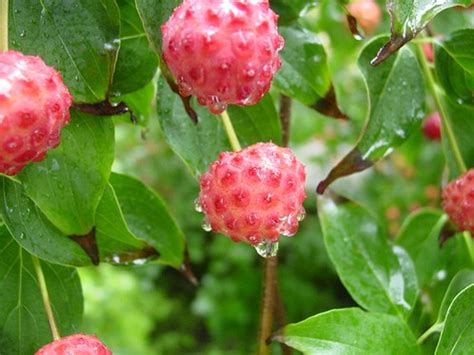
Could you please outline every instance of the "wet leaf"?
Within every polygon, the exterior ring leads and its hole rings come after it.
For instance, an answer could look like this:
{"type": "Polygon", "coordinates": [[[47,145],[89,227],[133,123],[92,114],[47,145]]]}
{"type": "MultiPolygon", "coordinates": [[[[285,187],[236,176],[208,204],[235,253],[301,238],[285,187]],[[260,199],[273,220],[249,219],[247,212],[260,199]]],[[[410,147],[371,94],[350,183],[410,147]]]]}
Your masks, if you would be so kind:
{"type": "Polygon", "coordinates": [[[344,120],[348,120],[350,118],[341,111],[338,105],[335,91],[333,86],[331,86],[325,97],[319,100],[312,106],[315,110],[324,115],[330,117],[344,120]]]}
{"type": "Polygon", "coordinates": [[[307,11],[313,7],[317,5],[317,1],[299,0],[271,0],[270,3],[272,8],[279,16],[279,24],[284,24],[293,22],[298,20],[302,16],[304,16],[307,11]]]}
{"type": "Polygon", "coordinates": [[[9,28],[10,48],[18,50],[26,54],[39,55],[50,65],[60,71],[75,100],[79,102],[96,102],[105,99],[114,71],[115,63],[119,46],[120,16],[116,2],[112,0],[87,0],[73,3],[57,0],[46,1],[26,0],[11,1],[9,20],[9,28]]]}
{"type": "Polygon", "coordinates": [[[474,342],[474,328],[473,324],[474,318],[474,309],[472,305],[474,301],[474,285],[470,285],[458,294],[454,299],[448,309],[444,326],[435,354],[437,355],[446,354],[468,354],[472,352],[472,345],[474,342]]]}
{"type": "Polygon", "coordinates": [[[60,147],[48,152],[46,159],[42,162],[28,165],[19,176],[28,195],[49,219],[56,226],[66,235],[83,235],[89,233],[95,224],[95,212],[107,183],[114,157],[114,127],[110,118],[92,116],[71,111],[71,121],[62,131],[60,147]]]}
{"type": "Polygon", "coordinates": [[[439,241],[440,234],[447,221],[447,217],[439,210],[423,209],[408,217],[396,239],[396,244],[402,246],[408,253],[414,262],[417,274],[418,281],[421,287],[428,286],[434,274],[438,272],[441,266],[441,259],[439,241]]]}
{"type": "Polygon", "coordinates": [[[285,39],[285,46],[281,53],[283,64],[281,68],[274,77],[273,84],[281,90],[284,94],[305,104],[310,105],[314,104],[321,98],[325,96],[330,87],[330,81],[329,70],[326,61],[326,54],[322,45],[314,34],[300,27],[293,26],[291,27],[280,27],[279,31],[285,39]]]}
{"type": "Polygon", "coordinates": [[[440,307],[437,322],[440,323],[444,321],[448,312],[448,309],[451,304],[456,296],[464,289],[469,286],[474,284],[474,270],[464,269],[456,274],[449,285],[448,289],[447,289],[440,307]]]}
{"type": "Polygon", "coordinates": [[[157,261],[164,264],[179,268],[183,262],[185,242],[183,233],[170,213],[164,202],[158,194],[147,187],[141,182],[131,177],[114,173],[111,177],[110,181],[114,189],[124,217],[129,229],[137,238],[146,242],[155,248],[160,253],[160,257],[157,261]]]}
{"type": "Polygon", "coordinates": [[[390,315],[365,312],[357,308],[346,308],[333,310],[313,316],[301,322],[287,325],[278,335],[272,338],[306,354],[337,354],[343,355],[390,354],[419,354],[415,340],[408,326],[398,318],[390,315]]]}
{"type": "Polygon", "coordinates": [[[91,261],[89,257],[80,246],[70,239],[52,224],[42,212],[26,194],[20,184],[6,177],[0,177],[1,199],[0,211],[4,222],[11,234],[20,245],[29,252],[43,259],[53,263],[74,266],[81,266],[90,265],[91,261]]]}
{"type": "Polygon", "coordinates": [[[337,204],[332,200],[326,197],[320,197],[318,201],[318,211],[321,223],[326,248],[331,259],[342,282],[353,298],[359,305],[370,311],[375,312],[394,314],[405,320],[412,311],[418,292],[418,287],[414,265],[410,258],[401,247],[391,247],[386,234],[374,217],[361,207],[354,203],[348,201],[337,204]]]}
{"type": "Polygon", "coordinates": [[[391,36],[389,41],[383,45],[372,61],[372,64],[377,65],[385,60],[412,39],[438,14],[442,11],[453,6],[462,5],[466,7],[471,5],[471,0],[444,0],[440,1],[434,0],[388,0],[387,7],[391,17],[391,36]]]}
{"type": "Polygon", "coordinates": [[[474,105],[474,29],[464,29],[453,33],[441,42],[441,46],[436,48],[436,54],[435,61],[436,73],[440,83],[448,95],[459,104],[467,104],[474,105]]]}
{"type": "Polygon", "coordinates": [[[421,121],[424,117],[424,108],[425,94],[423,76],[414,53],[409,48],[403,48],[394,56],[378,67],[374,67],[369,64],[369,60],[383,41],[385,37],[378,37],[367,44],[362,51],[358,63],[367,85],[369,96],[369,114],[368,121],[355,148],[334,167],[329,175],[318,187],[318,192],[323,193],[326,188],[337,179],[366,169],[382,158],[394,148],[399,146],[403,143],[419,128],[421,121]]]}
{"type": "Polygon", "coordinates": [[[268,93],[264,98],[255,105],[246,107],[233,105],[228,108],[228,112],[240,141],[243,146],[254,144],[258,142],[265,142],[272,141],[276,144],[280,144],[282,135],[280,120],[271,97],[268,93]]]}
{"type": "MultiPolygon", "coordinates": [[[[150,119],[155,113],[155,104],[154,104],[156,97],[156,83],[152,81],[144,87],[139,90],[123,96],[116,99],[123,100],[127,105],[137,120],[137,124],[141,126],[147,127],[150,119]]],[[[120,117],[124,122],[129,123],[131,122],[129,115],[124,115],[120,117]]]]}
{"type": "MultiPolygon", "coordinates": [[[[53,340],[44,308],[36,274],[31,255],[19,246],[11,237],[5,227],[0,227],[0,344],[3,354],[32,354],[42,346],[53,340]]],[[[64,336],[79,332],[82,321],[83,301],[81,286],[77,272],[73,269],[51,264],[44,261],[40,261],[48,289],[51,303],[60,334],[64,336]]]]}
{"type": "Polygon", "coordinates": [[[158,60],[156,54],[150,46],[135,4],[135,0],[116,0],[120,10],[121,19],[120,48],[114,75],[112,89],[112,95],[119,96],[139,90],[152,80],[158,66],[158,60]]]}
{"type": "Polygon", "coordinates": [[[199,124],[193,124],[189,119],[179,97],[173,93],[163,78],[160,78],[158,85],[157,109],[160,123],[162,129],[168,142],[177,155],[181,157],[188,166],[193,174],[197,176],[206,171],[207,171],[209,164],[215,160],[220,152],[230,150],[221,120],[216,116],[209,113],[206,108],[195,105],[193,105],[199,114],[199,124]]]}

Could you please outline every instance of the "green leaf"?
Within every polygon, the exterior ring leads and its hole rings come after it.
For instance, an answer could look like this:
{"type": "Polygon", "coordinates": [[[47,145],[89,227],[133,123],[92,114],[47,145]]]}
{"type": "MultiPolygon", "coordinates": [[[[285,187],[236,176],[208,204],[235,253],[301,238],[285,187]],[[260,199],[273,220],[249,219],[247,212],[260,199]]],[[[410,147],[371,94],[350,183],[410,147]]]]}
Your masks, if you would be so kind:
{"type": "Polygon", "coordinates": [[[178,268],[182,264],[184,256],[184,235],[174,219],[169,212],[167,207],[159,195],[147,187],[141,182],[133,178],[127,176],[113,173],[110,180],[114,189],[125,219],[131,232],[138,238],[145,241],[154,247],[160,253],[159,262],[178,268]]]}
{"type": "Polygon", "coordinates": [[[414,266],[412,261],[401,247],[391,248],[387,236],[379,225],[376,219],[360,206],[352,202],[344,202],[338,205],[327,197],[321,197],[318,202],[318,210],[327,251],[343,284],[357,303],[369,311],[394,314],[406,319],[412,310],[418,293],[418,288],[414,266]]]}
{"type": "Polygon", "coordinates": [[[471,285],[474,284],[474,270],[464,269],[457,273],[451,281],[447,290],[445,294],[439,310],[437,323],[443,323],[445,319],[448,312],[448,308],[452,303],[454,299],[462,290],[471,285]]]}
{"type": "Polygon", "coordinates": [[[120,9],[121,21],[120,49],[116,65],[112,88],[112,94],[118,96],[135,91],[143,87],[152,80],[158,66],[158,59],[156,54],[150,46],[135,4],[135,0],[116,0],[120,9]]]}
{"type": "MultiPolygon", "coordinates": [[[[53,340],[44,308],[37,277],[33,264],[32,257],[12,239],[5,227],[0,227],[0,345],[3,354],[32,354],[42,346],[53,340]]],[[[44,261],[40,261],[48,289],[54,315],[61,335],[64,336],[78,332],[82,321],[83,303],[81,285],[77,272],[73,269],[50,264],[44,261]]]]}
{"type": "Polygon", "coordinates": [[[441,42],[441,47],[436,47],[436,53],[435,64],[437,76],[447,95],[460,104],[469,104],[474,105],[474,29],[464,29],[459,31],[454,32],[441,42]]]}
{"type": "Polygon", "coordinates": [[[159,77],[158,88],[157,108],[160,124],[166,139],[177,155],[181,157],[188,166],[194,175],[199,175],[207,170],[210,163],[214,161],[220,152],[230,150],[223,126],[219,117],[209,113],[207,109],[200,106],[194,105],[199,117],[199,123],[195,124],[191,121],[184,108],[180,97],[172,92],[163,77],[159,77]]]}
{"type": "MultiPolygon", "coordinates": [[[[460,150],[461,155],[467,167],[471,167],[474,166],[474,141],[472,138],[472,132],[474,132],[474,107],[465,105],[460,105],[446,97],[443,104],[446,107],[448,119],[450,120],[453,131],[454,137],[460,150]]],[[[461,173],[451,146],[446,136],[443,136],[442,142],[447,164],[449,169],[451,179],[458,177],[461,173]]],[[[443,132],[444,135],[447,132],[443,132]]]]}
{"type": "Polygon", "coordinates": [[[281,27],[279,31],[285,39],[285,46],[281,53],[283,64],[281,68],[275,76],[273,83],[277,87],[285,94],[305,104],[310,105],[314,104],[321,98],[325,96],[330,86],[329,70],[326,61],[326,55],[323,47],[315,34],[301,28],[296,26],[292,27],[281,27]]]}
{"type": "Polygon", "coordinates": [[[173,11],[181,2],[180,0],[169,0],[165,1],[147,0],[135,0],[137,8],[143,23],[145,31],[151,44],[157,53],[161,56],[162,41],[161,30],[160,28],[162,24],[166,22],[171,15],[173,11]]]}
{"type": "Polygon", "coordinates": [[[258,142],[263,142],[272,141],[276,144],[280,144],[282,135],[279,115],[276,110],[271,96],[267,93],[261,101],[255,105],[251,106],[242,106],[232,105],[228,108],[228,112],[240,141],[243,146],[254,144],[258,142]]]}
{"type": "Polygon", "coordinates": [[[403,48],[395,55],[379,66],[375,67],[370,64],[370,59],[384,40],[384,37],[378,37],[367,44],[361,52],[358,63],[364,77],[369,96],[369,114],[368,121],[356,146],[346,157],[333,168],[328,177],[318,186],[318,192],[322,192],[336,179],[364,170],[372,166],[375,162],[406,141],[414,132],[418,130],[421,122],[425,115],[424,111],[425,91],[423,75],[415,55],[409,48],[403,48]]]}
{"type": "Polygon", "coordinates": [[[474,285],[470,285],[457,295],[449,307],[444,326],[436,351],[435,355],[448,354],[471,354],[472,352],[474,341],[474,309],[472,306],[474,302],[474,285]]]}
{"type": "Polygon", "coordinates": [[[0,179],[1,196],[0,213],[2,214],[3,220],[11,234],[19,244],[29,252],[43,259],[53,263],[74,266],[82,266],[91,264],[91,260],[78,244],[74,242],[56,228],[26,194],[20,184],[6,177],[1,176],[0,179]]]}
{"type": "Polygon", "coordinates": [[[368,313],[356,308],[333,310],[316,315],[296,324],[290,324],[283,329],[282,334],[275,339],[306,354],[366,355],[371,354],[419,354],[415,339],[407,325],[397,317],[383,314],[368,313]]]}
{"type": "Polygon", "coordinates": [[[85,235],[91,230],[95,223],[95,212],[108,180],[114,157],[114,127],[111,119],[83,114],[71,111],[71,122],[63,129],[61,143],[59,147],[48,152],[47,157],[43,162],[28,165],[19,176],[28,195],[51,221],[64,233],[68,235],[85,235]]]}
{"type": "Polygon", "coordinates": [[[441,267],[441,259],[439,243],[439,237],[442,229],[447,221],[447,218],[440,210],[424,209],[418,211],[407,218],[396,240],[396,244],[401,246],[408,252],[414,263],[417,273],[417,278],[420,286],[427,286],[430,282],[435,273],[439,271],[439,267],[441,267]]]}
{"type": "Polygon", "coordinates": [[[471,5],[471,0],[444,0],[440,1],[432,0],[388,0],[387,7],[391,16],[391,38],[382,48],[373,62],[377,64],[384,60],[394,53],[405,44],[415,37],[418,33],[422,31],[435,16],[445,9],[455,6],[461,5],[467,7],[471,5]]]}
{"type": "Polygon", "coordinates": [[[113,75],[117,55],[119,34],[120,28],[118,7],[114,0],[86,0],[74,3],[58,0],[16,0],[10,2],[9,25],[10,48],[15,49],[27,54],[40,55],[46,63],[53,66],[62,73],[64,80],[74,97],[75,101],[86,102],[96,102],[104,99],[113,75]]]}
{"type": "Polygon", "coordinates": [[[278,13],[279,17],[279,23],[287,23],[292,22],[297,20],[307,12],[311,8],[317,5],[317,1],[299,0],[272,0],[270,1],[272,9],[278,13]]]}
{"type": "MultiPolygon", "coordinates": [[[[135,116],[137,120],[137,124],[142,126],[147,127],[150,119],[155,113],[155,107],[154,103],[156,98],[156,82],[153,80],[144,87],[139,90],[134,92],[117,98],[117,101],[124,101],[131,110],[135,116]]],[[[123,115],[121,116],[116,116],[116,118],[128,123],[131,121],[129,115],[123,115]]]]}

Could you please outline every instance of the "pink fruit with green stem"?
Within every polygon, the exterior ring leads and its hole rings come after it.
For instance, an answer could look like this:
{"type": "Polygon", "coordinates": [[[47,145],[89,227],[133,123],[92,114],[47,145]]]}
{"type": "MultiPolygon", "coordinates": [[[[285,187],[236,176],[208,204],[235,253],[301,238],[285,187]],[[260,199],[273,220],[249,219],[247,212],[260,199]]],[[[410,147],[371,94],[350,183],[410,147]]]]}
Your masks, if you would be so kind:
{"type": "Polygon", "coordinates": [[[72,98],[59,73],[54,69],[46,65],[40,57],[27,56],[15,51],[0,52],[0,173],[8,175],[14,175],[20,172],[26,164],[43,160],[46,152],[60,143],[60,131],[69,121],[69,109],[72,102],[72,98]]]}
{"type": "Polygon", "coordinates": [[[471,169],[460,177],[448,184],[443,191],[443,208],[451,220],[463,231],[468,231],[474,236],[474,169],[471,169]]]}
{"type": "Polygon", "coordinates": [[[162,26],[163,40],[163,58],[176,79],[182,96],[196,96],[200,105],[207,106],[212,113],[218,114],[223,112],[229,104],[248,105],[256,104],[269,89],[274,74],[282,65],[278,54],[284,44],[283,38],[278,34],[277,23],[277,15],[270,9],[268,0],[184,0],[182,4],[176,8],[168,21],[162,26]]]}
{"type": "Polygon", "coordinates": [[[257,245],[263,242],[277,242],[280,235],[293,236],[297,231],[299,222],[304,216],[303,202],[306,196],[305,191],[305,183],[306,175],[304,165],[298,161],[290,149],[279,147],[272,143],[258,143],[240,151],[221,153],[218,160],[214,162],[206,173],[201,176],[200,181],[201,190],[197,202],[197,208],[205,213],[205,225],[211,230],[228,236],[235,241],[257,245]]]}
{"type": "Polygon", "coordinates": [[[35,353],[35,355],[112,355],[112,353],[95,335],[76,334],[64,337],[44,346],[35,353]]]}

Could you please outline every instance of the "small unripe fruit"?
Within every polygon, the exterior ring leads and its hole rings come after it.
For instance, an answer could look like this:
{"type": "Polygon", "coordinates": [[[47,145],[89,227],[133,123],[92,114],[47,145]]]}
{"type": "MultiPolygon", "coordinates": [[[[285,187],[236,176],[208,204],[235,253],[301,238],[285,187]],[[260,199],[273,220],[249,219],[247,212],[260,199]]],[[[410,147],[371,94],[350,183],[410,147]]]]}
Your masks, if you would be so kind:
{"type": "Polygon", "coordinates": [[[434,54],[433,45],[430,43],[423,43],[422,48],[425,56],[427,60],[431,63],[435,62],[434,61],[434,54]]]}
{"type": "Polygon", "coordinates": [[[0,52],[0,173],[8,175],[14,175],[20,172],[26,164],[44,159],[46,152],[60,143],[60,130],[69,122],[69,110],[72,100],[70,93],[64,84],[60,74],[54,69],[46,65],[40,57],[27,56],[15,51],[0,52]]]}
{"type": "Polygon", "coordinates": [[[429,139],[429,140],[438,141],[441,139],[441,120],[440,116],[438,112],[434,112],[425,119],[422,126],[422,129],[425,137],[429,139]]]}
{"type": "Polygon", "coordinates": [[[112,353],[95,335],[76,334],[64,337],[44,346],[35,353],[35,355],[112,355],[112,353]]]}
{"type": "Polygon", "coordinates": [[[468,231],[474,236],[474,169],[470,169],[469,171],[446,186],[443,191],[443,208],[451,220],[458,226],[461,231],[468,231]]]}
{"type": "Polygon", "coordinates": [[[284,40],[277,32],[277,15],[270,9],[268,0],[184,0],[182,4],[176,8],[169,20],[162,26],[163,40],[163,58],[176,79],[182,96],[196,96],[200,105],[207,106],[212,113],[222,113],[228,104],[249,105],[256,104],[269,89],[274,73],[282,66],[278,53],[283,48],[284,40]]]}
{"type": "Polygon", "coordinates": [[[304,187],[306,175],[304,165],[297,160],[290,149],[278,147],[272,143],[258,143],[237,152],[222,152],[218,160],[213,163],[208,171],[200,177],[200,185],[201,189],[198,201],[198,208],[204,212],[207,223],[213,231],[227,235],[235,241],[245,242],[254,245],[264,242],[277,242],[280,235],[293,236],[297,231],[299,222],[304,216],[304,210],[302,204],[306,196],[304,187]]]}
{"type": "Polygon", "coordinates": [[[347,9],[350,14],[357,19],[358,25],[367,33],[371,35],[380,23],[382,15],[381,9],[378,4],[373,0],[355,0],[347,5],[347,9]]]}

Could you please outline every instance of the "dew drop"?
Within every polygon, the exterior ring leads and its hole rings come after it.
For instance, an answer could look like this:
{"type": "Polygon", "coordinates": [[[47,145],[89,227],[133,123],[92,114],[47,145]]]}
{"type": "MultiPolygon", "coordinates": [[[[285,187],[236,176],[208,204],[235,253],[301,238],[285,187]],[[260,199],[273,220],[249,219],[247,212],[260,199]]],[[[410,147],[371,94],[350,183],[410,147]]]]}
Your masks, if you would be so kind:
{"type": "Polygon", "coordinates": [[[21,233],[19,236],[19,237],[22,241],[25,237],[25,233],[21,233]]]}
{"type": "Polygon", "coordinates": [[[296,217],[298,222],[299,222],[303,221],[306,216],[306,211],[303,206],[300,210],[296,217]]]}
{"type": "Polygon", "coordinates": [[[278,242],[274,242],[266,240],[262,242],[255,246],[255,249],[259,255],[265,258],[276,256],[278,251],[279,246],[278,242]]]}
{"type": "Polygon", "coordinates": [[[194,208],[196,212],[202,213],[203,211],[202,205],[201,204],[200,199],[199,197],[194,200],[194,208]]]}
{"type": "Polygon", "coordinates": [[[205,218],[203,221],[201,226],[203,230],[207,232],[211,232],[212,231],[212,227],[208,220],[205,218]]]}

